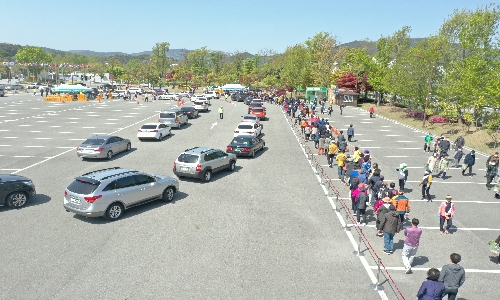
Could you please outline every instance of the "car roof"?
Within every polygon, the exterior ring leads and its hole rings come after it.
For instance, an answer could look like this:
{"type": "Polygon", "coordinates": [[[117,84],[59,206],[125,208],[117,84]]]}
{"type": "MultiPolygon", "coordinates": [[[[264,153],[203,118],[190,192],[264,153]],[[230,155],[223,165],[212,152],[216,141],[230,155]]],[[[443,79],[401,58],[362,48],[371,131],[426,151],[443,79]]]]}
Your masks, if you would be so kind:
{"type": "Polygon", "coordinates": [[[201,154],[208,151],[217,150],[217,149],[206,147],[192,147],[194,148],[186,149],[183,153],[201,154]]]}
{"type": "Polygon", "coordinates": [[[114,136],[110,135],[93,135],[95,136],[91,136],[91,137],[87,139],[98,139],[98,138],[102,139],[106,139],[114,136]]]}
{"type": "Polygon", "coordinates": [[[101,181],[115,177],[118,178],[131,173],[142,173],[140,172],[135,170],[118,167],[113,167],[109,168],[92,171],[84,174],[76,178],[77,179],[89,178],[92,179],[101,181]]]}
{"type": "Polygon", "coordinates": [[[243,118],[248,117],[258,118],[258,117],[252,114],[246,114],[242,116],[243,118]]]}
{"type": "Polygon", "coordinates": [[[235,137],[234,136],[233,140],[236,139],[251,139],[255,138],[254,136],[250,135],[239,135],[235,137]]]}
{"type": "Polygon", "coordinates": [[[238,125],[238,126],[243,125],[247,125],[256,123],[258,122],[240,122],[238,125]]]}
{"type": "Polygon", "coordinates": [[[144,125],[143,123],[143,127],[145,125],[158,125],[163,123],[146,123],[144,125]]]}

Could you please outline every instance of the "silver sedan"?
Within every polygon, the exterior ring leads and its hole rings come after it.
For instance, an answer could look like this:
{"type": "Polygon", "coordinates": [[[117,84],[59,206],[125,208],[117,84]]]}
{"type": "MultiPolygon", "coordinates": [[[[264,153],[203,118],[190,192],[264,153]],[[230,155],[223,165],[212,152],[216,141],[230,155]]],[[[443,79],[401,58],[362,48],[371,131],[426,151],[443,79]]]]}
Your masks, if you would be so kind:
{"type": "Polygon", "coordinates": [[[77,149],[77,153],[78,157],[87,158],[105,158],[109,160],[116,154],[125,151],[130,151],[131,147],[131,143],[130,140],[121,138],[122,137],[107,135],[97,135],[88,139],[80,145],[77,149]]]}

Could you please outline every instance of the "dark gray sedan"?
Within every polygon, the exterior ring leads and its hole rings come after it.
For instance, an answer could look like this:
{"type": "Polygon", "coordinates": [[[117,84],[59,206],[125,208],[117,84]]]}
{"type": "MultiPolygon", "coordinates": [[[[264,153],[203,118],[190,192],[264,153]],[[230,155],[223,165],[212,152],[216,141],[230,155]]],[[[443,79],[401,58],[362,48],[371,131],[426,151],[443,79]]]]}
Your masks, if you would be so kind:
{"type": "Polygon", "coordinates": [[[256,152],[264,149],[265,145],[265,141],[259,137],[255,137],[251,135],[239,135],[241,136],[234,137],[230,144],[227,146],[226,151],[228,153],[232,153],[238,156],[238,155],[249,156],[254,157],[256,152]]]}
{"type": "Polygon", "coordinates": [[[78,157],[87,158],[105,158],[109,160],[116,154],[125,151],[130,151],[131,147],[131,143],[130,140],[121,138],[122,137],[107,135],[97,135],[88,139],[80,145],[77,149],[77,153],[78,157]]]}

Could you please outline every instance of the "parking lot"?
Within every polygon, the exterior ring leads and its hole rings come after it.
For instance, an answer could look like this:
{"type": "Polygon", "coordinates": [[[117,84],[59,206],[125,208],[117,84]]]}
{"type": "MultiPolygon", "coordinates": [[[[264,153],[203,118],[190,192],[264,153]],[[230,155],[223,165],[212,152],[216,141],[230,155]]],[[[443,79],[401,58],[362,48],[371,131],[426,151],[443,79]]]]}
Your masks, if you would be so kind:
{"type": "Polygon", "coordinates": [[[127,211],[121,220],[109,222],[101,218],[84,218],[65,211],[63,207],[63,191],[74,178],[88,171],[117,166],[172,176],[173,162],[179,153],[192,146],[207,146],[224,149],[232,138],[234,129],[247,109],[243,104],[213,100],[211,110],[194,120],[162,141],[138,141],[135,134],[142,123],[155,122],[159,111],[176,106],[175,102],[159,101],[139,104],[120,100],[97,102],[50,103],[29,94],[18,94],[0,98],[0,172],[21,174],[34,180],[38,195],[19,210],[0,207],[1,244],[0,275],[9,281],[0,287],[0,299],[91,299],[198,298],[215,299],[326,298],[377,296],[369,287],[371,281],[349,250],[348,240],[333,217],[331,208],[318,185],[279,108],[267,105],[269,120],[264,122],[263,136],[267,147],[253,158],[239,158],[234,172],[222,172],[214,175],[211,182],[203,183],[194,179],[183,179],[172,203],[153,202],[127,211]],[[116,155],[110,160],[83,160],[77,157],[75,148],[85,139],[96,133],[111,133],[132,140],[132,151],[116,155]],[[217,108],[223,104],[225,109],[224,120],[219,119],[217,108]],[[351,285],[353,276],[357,280],[356,289],[351,285]]]}

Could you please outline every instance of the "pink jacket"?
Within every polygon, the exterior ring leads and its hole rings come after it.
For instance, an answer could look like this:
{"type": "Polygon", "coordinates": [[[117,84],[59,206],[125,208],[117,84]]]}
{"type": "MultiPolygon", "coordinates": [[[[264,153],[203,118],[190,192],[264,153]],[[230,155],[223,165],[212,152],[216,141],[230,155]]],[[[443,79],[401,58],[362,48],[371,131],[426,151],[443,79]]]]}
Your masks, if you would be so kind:
{"type": "MultiPolygon", "coordinates": [[[[439,212],[438,210],[439,215],[444,217],[446,213],[446,209],[447,201],[443,201],[440,205],[439,208],[439,212]]],[[[451,216],[453,217],[455,214],[455,207],[453,201],[451,204],[451,216]]]]}
{"type": "Polygon", "coordinates": [[[378,200],[375,204],[373,210],[374,211],[376,212],[374,213],[378,215],[380,212],[378,212],[378,208],[384,204],[385,203],[381,200],[378,200]]]}
{"type": "MultiPolygon", "coordinates": [[[[354,191],[352,191],[351,195],[352,199],[356,202],[355,198],[356,200],[356,197],[362,192],[358,189],[360,188],[355,189],[354,191]]],[[[364,193],[367,194],[366,190],[364,193]]]]}

